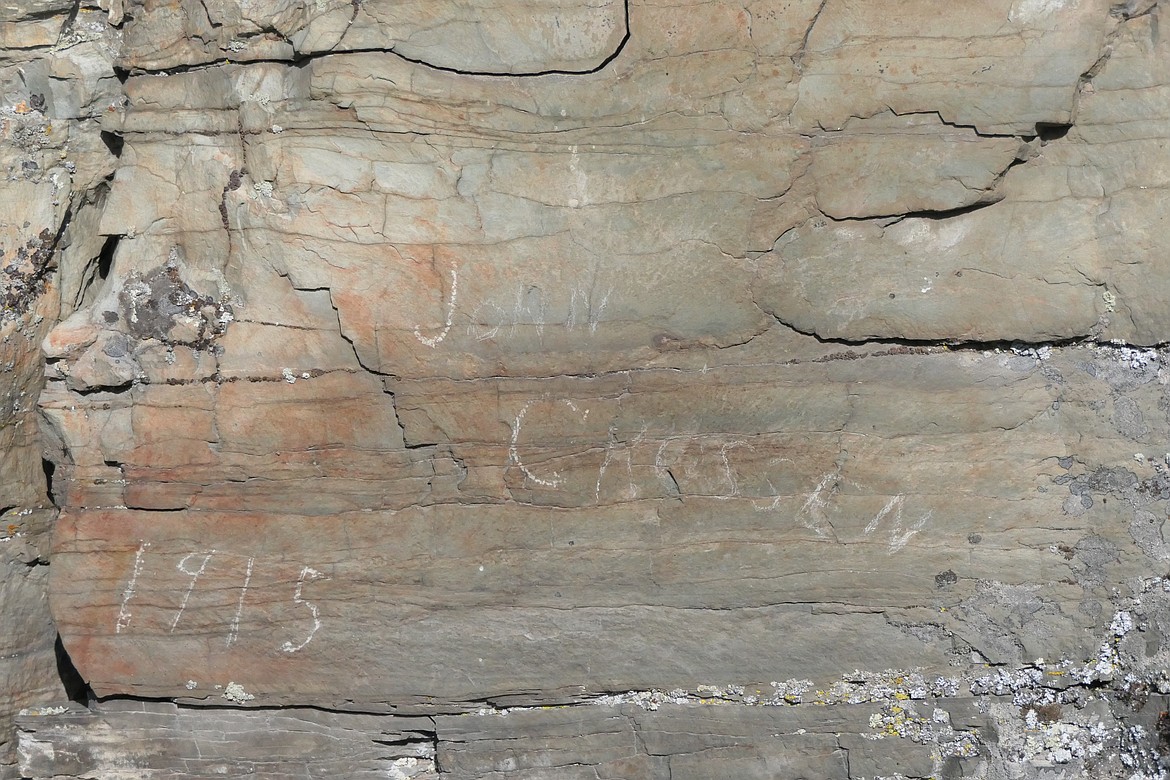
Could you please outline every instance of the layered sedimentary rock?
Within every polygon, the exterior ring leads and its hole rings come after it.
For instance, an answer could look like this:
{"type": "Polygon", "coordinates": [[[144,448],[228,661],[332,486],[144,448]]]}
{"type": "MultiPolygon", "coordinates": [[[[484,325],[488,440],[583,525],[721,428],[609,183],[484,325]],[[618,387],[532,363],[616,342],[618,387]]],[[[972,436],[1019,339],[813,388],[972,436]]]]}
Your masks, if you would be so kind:
{"type": "Polygon", "coordinates": [[[0,778],[14,772],[13,716],[23,708],[61,699],[65,695],[59,670],[68,668],[55,653],[56,634],[46,601],[51,524],[55,515],[45,482],[52,465],[43,461],[36,403],[43,383],[43,358],[39,344],[73,301],[60,301],[57,270],[67,267],[79,272],[100,254],[102,242],[85,218],[100,198],[100,182],[113,172],[114,157],[101,141],[96,117],[122,98],[112,64],[119,37],[102,12],[67,1],[0,2],[0,238],[0,778]]]}
{"type": "MultiPolygon", "coordinates": [[[[1044,0],[966,4],[940,15],[931,2],[586,3],[172,2],[78,8],[103,48],[89,59],[34,55],[48,87],[13,86],[12,117],[74,121],[92,156],[58,158],[73,178],[61,213],[29,221],[26,255],[38,274],[23,298],[45,309],[41,438],[57,507],[48,595],[64,651],[92,691],[91,705],[29,710],[19,720],[20,771],[28,777],[259,776],[760,777],[1159,776],[1170,733],[1162,712],[1170,614],[1163,529],[1170,492],[1165,206],[1169,76],[1156,3],[1044,0]]],[[[44,489],[35,451],[20,484],[44,489]]],[[[71,20],[43,45],[73,49],[71,20]]],[[[22,346],[29,386],[36,388],[36,354],[22,346]]]]}

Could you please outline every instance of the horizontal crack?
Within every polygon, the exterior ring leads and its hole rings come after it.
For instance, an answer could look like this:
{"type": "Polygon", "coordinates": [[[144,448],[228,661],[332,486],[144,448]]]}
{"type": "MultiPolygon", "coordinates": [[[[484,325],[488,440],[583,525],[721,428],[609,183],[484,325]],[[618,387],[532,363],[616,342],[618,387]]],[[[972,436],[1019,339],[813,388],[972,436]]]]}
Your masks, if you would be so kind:
{"type": "Polygon", "coordinates": [[[435,64],[422,58],[407,56],[398,52],[392,47],[357,47],[350,49],[303,53],[287,59],[273,58],[239,59],[233,62],[225,60],[203,63],[195,63],[164,68],[120,68],[121,72],[133,75],[177,75],[183,73],[218,68],[228,64],[238,65],[267,64],[285,64],[300,68],[318,59],[338,55],[381,53],[393,56],[403,61],[433,70],[457,75],[508,78],[529,78],[554,75],[590,75],[602,71],[620,55],[631,38],[629,0],[623,0],[623,36],[611,52],[596,65],[587,68],[575,69],[550,68],[536,71],[511,72],[487,70],[465,69],[435,64]]]}

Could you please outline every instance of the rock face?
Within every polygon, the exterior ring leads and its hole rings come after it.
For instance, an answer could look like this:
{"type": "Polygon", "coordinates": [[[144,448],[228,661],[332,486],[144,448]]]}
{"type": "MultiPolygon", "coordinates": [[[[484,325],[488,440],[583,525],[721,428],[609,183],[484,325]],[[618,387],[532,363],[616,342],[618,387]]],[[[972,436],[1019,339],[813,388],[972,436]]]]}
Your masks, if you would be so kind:
{"type": "Polygon", "coordinates": [[[90,261],[99,256],[103,240],[93,231],[93,216],[103,197],[102,180],[113,173],[114,158],[101,140],[96,119],[113,101],[120,105],[121,90],[112,67],[119,36],[98,9],[80,7],[70,0],[0,1],[0,171],[5,179],[0,186],[0,778],[16,773],[12,717],[23,708],[58,700],[64,696],[61,673],[69,663],[56,657],[56,634],[46,600],[50,538],[55,513],[46,486],[53,464],[43,460],[36,405],[44,375],[40,344],[64,311],[77,307],[79,301],[61,299],[59,280],[78,274],[93,274],[90,261]]]}
{"type": "Polygon", "coordinates": [[[45,2],[0,10],[6,152],[14,220],[4,226],[6,379],[0,487],[12,484],[1,608],[18,617],[19,674],[0,700],[17,718],[16,769],[24,777],[694,777],[1163,777],[1170,752],[1170,583],[1163,526],[1170,508],[1170,235],[1163,227],[1170,162],[1170,68],[1156,1],[996,0],[939,11],[937,3],[846,0],[511,2],[364,0],[106,0],[99,5],[45,2]],[[43,599],[44,579],[65,670],[74,665],[89,690],[68,705],[26,708],[62,698],[43,599]]]}

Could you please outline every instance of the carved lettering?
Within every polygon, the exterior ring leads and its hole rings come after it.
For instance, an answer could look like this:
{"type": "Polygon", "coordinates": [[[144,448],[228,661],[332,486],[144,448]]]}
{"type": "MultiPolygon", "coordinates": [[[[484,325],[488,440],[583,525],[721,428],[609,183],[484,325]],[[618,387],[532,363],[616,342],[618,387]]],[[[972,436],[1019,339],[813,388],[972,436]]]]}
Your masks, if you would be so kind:
{"type": "Polygon", "coordinates": [[[291,654],[301,650],[310,643],[321,626],[318,607],[314,604],[302,598],[303,589],[305,582],[326,578],[322,573],[307,566],[302,568],[295,590],[293,600],[294,604],[305,606],[310,612],[313,623],[312,627],[305,639],[295,646],[289,641],[284,642],[280,648],[283,652],[291,654]]]}
{"type": "Polygon", "coordinates": [[[216,551],[214,549],[202,554],[202,561],[197,570],[192,571],[187,567],[188,561],[199,556],[201,553],[191,553],[182,558],[176,567],[181,572],[190,575],[191,579],[182,599],[180,606],[171,623],[170,630],[173,633],[188,603],[190,597],[197,583],[198,578],[204,573],[209,562],[216,551]]]}
{"type": "Polygon", "coordinates": [[[135,596],[138,578],[142,572],[144,552],[151,546],[149,542],[141,541],[137,549],[131,575],[123,592],[119,613],[115,622],[115,633],[121,633],[123,629],[127,627],[132,616],[128,608],[130,600],[135,596]]]}

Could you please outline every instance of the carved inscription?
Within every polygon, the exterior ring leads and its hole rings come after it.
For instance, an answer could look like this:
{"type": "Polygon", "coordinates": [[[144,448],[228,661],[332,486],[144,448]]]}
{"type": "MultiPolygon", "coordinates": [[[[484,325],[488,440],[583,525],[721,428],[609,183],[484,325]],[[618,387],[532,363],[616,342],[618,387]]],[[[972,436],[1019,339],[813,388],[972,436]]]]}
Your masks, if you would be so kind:
{"type": "Polygon", "coordinates": [[[295,645],[290,640],[282,643],[281,650],[286,653],[295,653],[302,649],[310,642],[321,627],[321,623],[317,606],[302,598],[302,594],[305,582],[325,577],[319,571],[307,566],[301,570],[296,586],[293,598],[294,603],[306,607],[312,616],[313,626],[303,641],[295,645]]]}
{"type": "Polygon", "coordinates": [[[120,633],[129,625],[131,618],[131,613],[129,609],[129,603],[136,594],[137,582],[142,570],[144,554],[151,544],[142,540],[136,552],[132,571],[123,593],[118,616],[115,622],[115,633],[120,633]]]}
{"type": "Polygon", "coordinates": [[[903,517],[903,509],[906,498],[902,495],[898,495],[891,498],[866,527],[865,532],[867,536],[871,534],[884,524],[888,526],[888,554],[893,554],[904,548],[913,536],[925,528],[931,517],[931,511],[924,514],[914,521],[907,524],[903,517]]]}
{"type": "MultiPolygon", "coordinates": [[[[523,401],[511,421],[507,463],[521,473],[526,489],[559,492],[576,492],[579,497],[596,505],[670,496],[695,497],[723,501],[747,499],[758,513],[787,512],[794,522],[826,541],[842,542],[831,519],[844,479],[840,465],[809,480],[807,486],[784,494],[774,486],[773,477],[788,478],[798,465],[791,457],[767,456],[768,445],[750,437],[723,433],[675,433],[650,436],[651,424],[642,420],[637,431],[619,435],[617,417],[609,421],[605,442],[594,440],[577,453],[561,456],[557,468],[536,465],[525,455],[539,452],[540,445],[525,433],[526,426],[567,429],[590,419],[591,408],[583,401],[555,397],[523,401]],[[594,470],[587,479],[570,480],[568,473],[587,463],[594,470]],[[679,479],[688,487],[680,488],[679,479]]],[[[861,530],[861,537],[883,536],[889,555],[899,552],[932,521],[931,510],[912,515],[907,509],[905,493],[890,497],[861,530]]]]}
{"type": "Polygon", "coordinates": [[[435,350],[448,339],[458,314],[463,313],[467,323],[466,332],[469,337],[482,341],[515,336],[519,328],[529,327],[534,329],[538,340],[543,342],[546,327],[561,327],[568,332],[578,331],[592,335],[596,334],[615,291],[612,286],[600,286],[595,279],[576,279],[565,286],[548,291],[538,283],[521,281],[495,296],[460,304],[460,271],[453,264],[447,272],[446,289],[439,291],[442,301],[442,320],[440,324],[429,326],[414,324],[411,330],[417,342],[435,350]]]}
{"type": "Polygon", "coordinates": [[[447,336],[451,329],[456,305],[458,298],[458,271],[453,266],[450,270],[450,285],[445,308],[446,314],[442,328],[433,336],[425,336],[420,326],[416,325],[413,330],[414,336],[419,342],[433,349],[437,347],[447,336]]]}
{"type": "MultiPolygon", "coordinates": [[[[181,554],[175,560],[173,554],[157,554],[158,558],[174,560],[173,569],[186,577],[178,608],[167,626],[168,633],[176,633],[200,580],[216,562],[240,557],[212,549],[181,554]]],[[[169,583],[163,579],[163,573],[170,569],[169,565],[154,568],[160,575],[144,579],[147,569],[147,553],[151,546],[150,542],[140,540],[123,592],[119,610],[114,622],[114,634],[127,633],[132,623],[131,602],[143,587],[156,592],[168,588],[169,583]]],[[[297,628],[305,620],[298,617],[296,623],[289,623],[288,629],[301,632],[279,645],[279,649],[287,654],[297,653],[306,647],[322,628],[319,607],[304,596],[306,583],[330,578],[311,566],[303,566],[294,582],[291,600],[294,606],[307,612],[308,628],[297,628]]],[[[225,646],[229,648],[239,641],[241,619],[247,607],[247,597],[256,568],[256,558],[247,556],[233,614],[226,627],[225,646]]]]}

